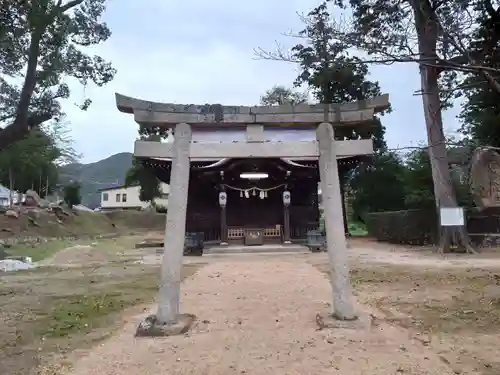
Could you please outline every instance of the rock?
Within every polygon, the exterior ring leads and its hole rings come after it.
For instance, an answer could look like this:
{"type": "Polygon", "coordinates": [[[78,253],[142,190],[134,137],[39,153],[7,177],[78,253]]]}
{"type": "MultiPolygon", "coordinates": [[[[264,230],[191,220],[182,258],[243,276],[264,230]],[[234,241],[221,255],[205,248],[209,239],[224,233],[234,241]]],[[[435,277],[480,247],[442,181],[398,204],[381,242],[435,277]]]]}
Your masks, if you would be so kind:
{"type": "Polygon", "coordinates": [[[5,216],[12,218],[17,218],[15,219],[19,218],[19,213],[13,210],[8,210],[5,212],[5,216]]]}
{"type": "Polygon", "coordinates": [[[177,323],[171,325],[167,325],[158,323],[155,315],[150,315],[143,321],[139,325],[134,336],[139,337],[160,337],[184,334],[188,332],[196,318],[194,315],[188,314],[181,314],[179,318],[177,323]]]}
{"type": "Polygon", "coordinates": [[[66,212],[62,206],[56,205],[51,207],[52,211],[59,217],[63,215],[67,216],[71,216],[66,212]]]}
{"type": "Polygon", "coordinates": [[[27,210],[27,214],[30,218],[35,219],[39,219],[41,214],[40,210],[36,208],[32,208],[27,210]]]}
{"type": "Polygon", "coordinates": [[[10,259],[7,259],[0,261],[0,271],[8,272],[10,271],[25,270],[34,268],[36,266],[17,260],[10,259]]]}
{"type": "Polygon", "coordinates": [[[40,205],[41,198],[40,197],[34,190],[27,190],[25,196],[24,206],[35,207],[39,207],[40,205]]]}
{"type": "Polygon", "coordinates": [[[33,225],[37,227],[39,227],[40,226],[36,220],[31,217],[28,217],[29,222],[33,225]]]}

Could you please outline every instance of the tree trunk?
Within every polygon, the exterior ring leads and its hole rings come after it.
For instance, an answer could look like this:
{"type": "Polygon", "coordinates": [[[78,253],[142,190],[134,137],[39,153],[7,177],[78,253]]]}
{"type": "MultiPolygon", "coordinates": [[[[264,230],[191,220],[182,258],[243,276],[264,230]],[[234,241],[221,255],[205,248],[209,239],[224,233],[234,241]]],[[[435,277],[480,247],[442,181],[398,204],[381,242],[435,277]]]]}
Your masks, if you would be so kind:
{"type": "Polygon", "coordinates": [[[12,167],[9,166],[9,207],[12,208],[13,206],[13,190],[14,184],[12,171],[12,167]]]}
{"type": "Polygon", "coordinates": [[[37,126],[51,117],[46,114],[37,117],[41,117],[41,121],[33,120],[29,115],[29,108],[36,84],[36,80],[37,68],[40,51],[40,44],[43,33],[43,26],[40,26],[31,33],[31,37],[26,72],[24,80],[16,110],[16,114],[13,123],[9,125],[4,129],[0,131],[0,152],[11,144],[20,140],[26,135],[33,126],[37,126]]]}
{"type": "MultiPolygon", "coordinates": [[[[449,168],[446,146],[446,139],[444,135],[438,81],[439,72],[437,68],[423,64],[419,66],[421,80],[422,100],[428,140],[428,149],[432,173],[437,212],[442,207],[457,207],[456,195],[454,189],[449,168]]],[[[427,2],[415,0],[411,1],[413,7],[419,44],[419,52],[422,59],[436,58],[436,51],[438,30],[434,13],[426,6],[427,2]]],[[[474,253],[476,252],[472,246],[465,226],[458,226],[454,227],[441,227],[439,252],[457,251],[474,253]]]]}

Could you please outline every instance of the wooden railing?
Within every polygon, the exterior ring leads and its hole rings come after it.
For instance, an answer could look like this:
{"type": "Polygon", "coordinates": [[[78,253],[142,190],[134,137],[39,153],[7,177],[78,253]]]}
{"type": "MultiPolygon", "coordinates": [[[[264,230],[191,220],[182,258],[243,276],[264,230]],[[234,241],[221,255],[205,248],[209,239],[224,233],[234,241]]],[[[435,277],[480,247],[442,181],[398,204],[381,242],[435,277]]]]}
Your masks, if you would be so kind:
{"type": "Polygon", "coordinates": [[[244,228],[229,228],[228,231],[228,239],[239,239],[244,238],[244,228]]]}
{"type": "MultiPolygon", "coordinates": [[[[228,228],[228,239],[239,239],[244,238],[245,234],[245,228],[237,227],[232,227],[228,228]]],[[[263,228],[263,232],[264,237],[281,237],[282,230],[280,225],[278,225],[274,227],[263,228]]]]}
{"type": "Polygon", "coordinates": [[[281,227],[282,226],[278,225],[275,227],[265,228],[264,231],[264,237],[281,237],[281,227]]]}

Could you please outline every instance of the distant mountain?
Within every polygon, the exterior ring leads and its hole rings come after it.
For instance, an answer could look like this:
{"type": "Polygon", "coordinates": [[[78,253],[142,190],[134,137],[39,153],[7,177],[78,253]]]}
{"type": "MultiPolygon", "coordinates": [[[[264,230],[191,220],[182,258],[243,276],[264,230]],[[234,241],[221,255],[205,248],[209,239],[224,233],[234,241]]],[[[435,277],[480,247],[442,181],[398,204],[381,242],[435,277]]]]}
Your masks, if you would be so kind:
{"type": "Polygon", "coordinates": [[[116,154],[97,162],[88,164],[74,163],[66,165],[60,168],[59,175],[59,180],[60,184],[66,184],[72,180],[80,181],[81,185],[82,204],[88,207],[93,208],[100,206],[100,195],[97,191],[102,188],[106,188],[123,184],[128,170],[132,165],[132,154],[125,152],[116,154]]]}

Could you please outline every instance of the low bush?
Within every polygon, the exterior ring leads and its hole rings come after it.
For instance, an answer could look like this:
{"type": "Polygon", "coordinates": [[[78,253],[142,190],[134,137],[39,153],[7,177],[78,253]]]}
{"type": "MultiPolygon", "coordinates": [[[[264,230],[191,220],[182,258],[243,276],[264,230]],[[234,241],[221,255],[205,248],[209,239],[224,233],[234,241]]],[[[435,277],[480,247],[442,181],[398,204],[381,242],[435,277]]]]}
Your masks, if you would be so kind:
{"type": "Polygon", "coordinates": [[[167,211],[167,207],[163,205],[156,205],[155,208],[156,212],[159,213],[166,213],[167,211]]]}
{"type": "MultiPolygon", "coordinates": [[[[438,231],[439,221],[437,213],[432,209],[412,209],[414,210],[391,211],[366,214],[365,218],[368,234],[378,240],[396,244],[425,245],[436,244],[438,239],[438,231]]],[[[470,209],[466,211],[466,216],[467,230],[469,234],[477,234],[500,233],[500,209],[495,208],[483,209],[485,210],[470,209]]]]}
{"type": "Polygon", "coordinates": [[[378,240],[396,244],[424,245],[436,243],[438,236],[438,220],[436,212],[432,210],[415,209],[411,210],[395,211],[372,213],[367,214],[365,218],[368,234],[378,240]]]}

